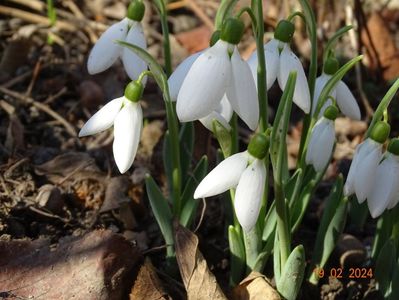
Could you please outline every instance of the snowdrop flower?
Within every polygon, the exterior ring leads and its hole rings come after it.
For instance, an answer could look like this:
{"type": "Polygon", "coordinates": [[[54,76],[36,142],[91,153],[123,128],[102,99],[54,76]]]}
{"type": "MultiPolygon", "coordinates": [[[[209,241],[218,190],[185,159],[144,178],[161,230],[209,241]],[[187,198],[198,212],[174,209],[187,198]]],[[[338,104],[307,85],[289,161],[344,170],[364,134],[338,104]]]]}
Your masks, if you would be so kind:
{"type": "MultiPolygon", "coordinates": [[[[355,120],[360,120],[361,116],[359,107],[356,100],[347,85],[341,80],[337,84],[330,94],[332,98],[336,99],[338,107],[343,114],[355,120]]],[[[319,100],[319,97],[324,87],[330,78],[335,74],[339,67],[338,61],[334,58],[330,57],[326,61],[324,65],[324,70],[323,74],[316,79],[315,86],[315,91],[313,100],[312,105],[312,115],[315,111],[319,100]]],[[[320,115],[322,115],[325,109],[332,103],[330,99],[328,99],[323,106],[320,111],[320,115]]]]}
{"type": "Polygon", "coordinates": [[[381,215],[385,209],[391,209],[398,203],[399,199],[399,139],[393,139],[389,144],[387,153],[385,158],[378,166],[375,172],[371,191],[367,199],[368,206],[372,217],[375,218],[381,215]]]}
{"type": "MultiPolygon", "coordinates": [[[[195,61],[204,51],[200,51],[187,57],[176,69],[171,75],[168,80],[169,91],[172,101],[176,101],[182,84],[190,69],[192,65],[195,61]]],[[[209,130],[213,131],[212,124],[213,120],[217,120],[224,127],[228,130],[232,129],[229,123],[232,116],[233,111],[229,101],[225,94],[222,99],[217,108],[208,115],[198,120],[209,130]]]]}
{"type": "MultiPolygon", "coordinates": [[[[277,26],[274,34],[274,38],[264,45],[264,50],[266,62],[266,82],[267,90],[269,90],[276,80],[276,78],[281,89],[284,90],[290,71],[297,71],[297,78],[293,98],[294,103],[300,107],[305,113],[309,113],[311,108],[310,95],[307,79],[302,65],[300,61],[290,48],[289,44],[292,38],[295,28],[291,22],[282,19],[277,26]]],[[[256,82],[258,62],[257,52],[255,51],[248,60],[253,76],[256,82]]]]}
{"type": "Polygon", "coordinates": [[[137,151],[142,128],[143,116],[141,107],[138,102],[142,96],[143,90],[143,85],[138,81],[133,81],[126,86],[124,97],[116,98],[108,103],[89,119],[79,132],[79,137],[81,137],[95,134],[114,126],[114,133],[113,152],[116,164],[121,173],[125,173],[132,165],[137,151]]]}
{"type": "Polygon", "coordinates": [[[262,160],[266,156],[268,149],[268,138],[263,134],[256,134],[251,140],[247,151],[241,152],[233,155],[227,158],[216,167],[201,181],[194,194],[194,199],[213,196],[224,192],[232,188],[236,188],[234,207],[238,220],[243,228],[246,232],[250,231],[255,225],[259,214],[264,189],[266,174],[266,169],[262,160]]]}
{"type": "Polygon", "coordinates": [[[320,172],[324,170],[328,163],[332,154],[333,149],[335,140],[334,120],[335,120],[338,114],[338,110],[335,106],[331,106],[326,109],[322,118],[320,118],[313,128],[311,134],[311,136],[306,155],[306,164],[312,164],[316,172],[320,172]]]}
{"type": "MultiPolygon", "coordinates": [[[[244,29],[244,24],[237,19],[231,18],[225,21],[219,40],[211,47],[200,54],[197,58],[192,57],[193,62],[190,68],[188,63],[184,67],[187,72],[186,76],[177,76],[182,82],[178,92],[176,110],[180,121],[185,122],[201,119],[207,116],[217,110],[225,94],[229,102],[233,109],[248,126],[250,129],[255,130],[257,126],[259,117],[259,108],[255,84],[249,66],[241,57],[236,46],[241,39],[244,29]]],[[[173,94],[174,88],[171,88],[173,94]]]]}
{"type": "Polygon", "coordinates": [[[94,74],[99,73],[109,68],[119,58],[121,58],[123,63],[124,68],[131,80],[137,80],[140,74],[147,69],[147,64],[132,51],[115,43],[116,40],[121,40],[145,49],[147,48],[146,42],[143,31],[142,26],[140,22],[144,16],[145,8],[144,3],[140,0],[133,0],[129,6],[127,16],[126,18],[108,28],[101,36],[94,46],[89,56],[87,66],[89,74],[94,74]]]}
{"type": "Polygon", "coordinates": [[[373,188],[373,182],[376,169],[382,157],[382,147],[388,136],[389,136],[390,126],[385,122],[379,121],[374,127],[369,137],[362,143],[357,146],[355,152],[350,168],[344,188],[344,195],[348,196],[354,193],[356,194],[358,202],[362,204],[370,194],[373,188]]]}

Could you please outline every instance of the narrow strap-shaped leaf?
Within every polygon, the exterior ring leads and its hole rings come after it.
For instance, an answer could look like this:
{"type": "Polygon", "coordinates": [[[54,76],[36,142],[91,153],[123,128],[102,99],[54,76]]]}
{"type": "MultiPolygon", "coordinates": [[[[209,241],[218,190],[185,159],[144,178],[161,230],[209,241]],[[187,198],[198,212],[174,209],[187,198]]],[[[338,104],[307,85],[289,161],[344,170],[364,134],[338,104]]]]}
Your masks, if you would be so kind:
{"type": "Polygon", "coordinates": [[[208,167],[208,161],[206,156],[201,158],[194,170],[192,176],[188,180],[183,192],[182,197],[183,209],[180,216],[180,223],[185,227],[190,227],[192,221],[194,217],[196,210],[198,206],[199,200],[193,198],[194,192],[198,184],[206,175],[208,167]]]}
{"type": "Polygon", "coordinates": [[[169,131],[166,131],[164,135],[162,152],[163,162],[166,177],[169,190],[170,191],[172,191],[173,181],[173,167],[171,158],[172,156],[171,151],[172,153],[170,142],[170,136],[169,131]]]}
{"type": "Polygon", "coordinates": [[[273,258],[273,267],[276,284],[280,281],[282,269],[281,271],[281,258],[279,248],[279,242],[278,231],[276,231],[274,235],[273,258]]]}
{"type": "Polygon", "coordinates": [[[284,298],[288,300],[295,300],[301,288],[302,282],[304,277],[305,265],[306,267],[304,247],[302,245],[298,245],[291,253],[287,261],[281,274],[281,277],[277,284],[277,289],[284,298]]]}
{"type": "Polygon", "coordinates": [[[172,223],[172,213],[167,201],[164,197],[161,191],[151,176],[147,174],[145,179],[146,185],[146,189],[149,201],[155,218],[159,226],[163,236],[167,245],[167,256],[173,256],[174,251],[173,248],[174,240],[173,236],[172,223]]]}
{"type": "Polygon", "coordinates": [[[393,272],[396,265],[397,260],[396,253],[396,248],[393,240],[389,239],[385,244],[381,250],[379,254],[376,262],[375,273],[375,277],[378,283],[378,289],[383,293],[384,297],[388,297],[391,293],[391,281],[393,277],[393,272]]]}
{"type": "Polygon", "coordinates": [[[273,233],[275,229],[277,221],[276,209],[275,208],[275,202],[273,202],[269,209],[269,210],[265,218],[263,231],[262,238],[263,241],[267,241],[273,233]]]}
{"type": "Polygon", "coordinates": [[[246,258],[244,245],[240,234],[236,231],[235,227],[230,225],[228,229],[229,246],[230,252],[230,262],[231,266],[230,273],[230,283],[233,285],[237,285],[242,279],[245,271],[246,265],[246,258]]]}
{"type": "Polygon", "coordinates": [[[188,122],[183,124],[180,130],[179,136],[180,144],[180,156],[182,175],[183,176],[182,181],[183,187],[187,181],[189,171],[192,158],[193,151],[194,145],[194,126],[192,122],[188,122]]]}

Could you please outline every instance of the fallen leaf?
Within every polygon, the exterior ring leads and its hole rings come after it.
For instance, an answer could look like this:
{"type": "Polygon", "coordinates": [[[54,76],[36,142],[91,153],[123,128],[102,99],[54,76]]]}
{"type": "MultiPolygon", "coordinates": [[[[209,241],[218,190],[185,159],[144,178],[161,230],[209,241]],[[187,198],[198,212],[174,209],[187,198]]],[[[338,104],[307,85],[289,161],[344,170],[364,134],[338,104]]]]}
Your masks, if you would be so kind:
{"type": "Polygon", "coordinates": [[[138,262],[142,259],[138,249],[134,247],[120,235],[115,234],[110,231],[97,230],[80,237],[67,237],[61,240],[55,251],[48,240],[41,239],[33,241],[27,240],[0,240],[0,264],[1,268],[0,277],[0,291],[7,291],[9,298],[29,299],[121,299],[127,296],[128,290],[132,280],[131,275],[138,262]]]}
{"type": "Polygon", "coordinates": [[[171,299],[164,290],[153,266],[150,260],[146,258],[144,263],[141,267],[134,284],[130,296],[130,300],[167,300],[171,299]]]}
{"type": "Polygon", "coordinates": [[[187,298],[190,300],[200,300],[205,299],[210,300],[223,299],[227,299],[223,293],[214,276],[210,271],[204,258],[198,248],[198,239],[196,235],[176,222],[174,223],[175,230],[175,237],[176,257],[182,279],[187,292],[187,298]]]}
{"type": "Polygon", "coordinates": [[[233,289],[233,300],[265,300],[263,299],[272,300],[280,300],[281,298],[277,291],[273,287],[265,276],[257,272],[251,272],[244,280],[240,282],[240,284],[233,289]]]}
{"type": "Polygon", "coordinates": [[[178,42],[182,44],[185,49],[190,53],[195,53],[209,47],[209,41],[211,37],[212,33],[208,27],[204,25],[189,31],[181,32],[175,35],[178,42]]]}

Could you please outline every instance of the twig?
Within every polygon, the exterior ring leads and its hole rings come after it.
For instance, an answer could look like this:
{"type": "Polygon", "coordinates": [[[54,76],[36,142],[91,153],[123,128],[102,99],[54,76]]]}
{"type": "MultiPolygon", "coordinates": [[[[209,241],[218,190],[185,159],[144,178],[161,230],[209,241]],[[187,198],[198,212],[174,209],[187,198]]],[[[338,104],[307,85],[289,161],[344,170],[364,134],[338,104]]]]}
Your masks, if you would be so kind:
{"type": "Polygon", "coordinates": [[[62,89],[55,94],[54,95],[50,95],[43,103],[48,105],[58,98],[62,96],[68,91],[67,87],[64,86],[62,89]]]}
{"type": "Polygon", "coordinates": [[[70,220],[63,218],[57,215],[53,214],[49,212],[44,211],[33,206],[29,206],[29,209],[37,213],[48,217],[53,218],[60,220],[66,224],[70,222],[70,220]]]}
{"type": "Polygon", "coordinates": [[[26,158],[21,159],[9,167],[4,173],[4,177],[6,180],[10,178],[14,170],[24,163],[29,161],[29,158],[25,157],[26,158]]]}
{"type": "Polygon", "coordinates": [[[38,102],[31,98],[19,93],[0,86],[0,92],[4,93],[28,104],[30,104],[34,106],[38,109],[46,113],[52,117],[57,120],[64,126],[66,130],[72,137],[76,137],[77,133],[74,127],[64,118],[45,104],[38,102]]]}

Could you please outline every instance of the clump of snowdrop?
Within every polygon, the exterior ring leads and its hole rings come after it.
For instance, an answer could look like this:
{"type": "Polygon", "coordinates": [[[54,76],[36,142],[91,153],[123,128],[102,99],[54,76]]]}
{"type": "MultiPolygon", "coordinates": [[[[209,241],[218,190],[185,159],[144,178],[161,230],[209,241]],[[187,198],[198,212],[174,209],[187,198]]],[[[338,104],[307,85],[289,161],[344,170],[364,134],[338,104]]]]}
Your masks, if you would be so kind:
{"type": "Polygon", "coordinates": [[[355,193],[359,203],[363,203],[372,192],[374,179],[376,175],[375,172],[382,158],[382,148],[389,135],[390,127],[386,122],[380,121],[374,127],[370,135],[370,137],[356,147],[355,153],[352,162],[344,188],[345,197],[355,193]]]}
{"type": "Polygon", "coordinates": [[[323,118],[322,116],[315,125],[312,130],[309,144],[307,149],[306,158],[306,163],[313,165],[314,169],[318,172],[322,172],[327,165],[331,157],[335,141],[335,136],[334,121],[338,115],[338,109],[334,106],[330,106],[325,110],[323,118]]]}
{"type": "Polygon", "coordinates": [[[139,81],[133,81],[126,86],[124,96],[114,99],[108,103],[89,119],[79,132],[79,137],[82,137],[95,134],[114,126],[114,133],[113,152],[116,164],[121,173],[125,173],[132,165],[138,148],[141,134],[143,119],[142,109],[138,101],[141,99],[143,91],[143,84],[139,81]]]}
{"type": "MultiPolygon", "coordinates": [[[[264,45],[264,49],[266,62],[266,84],[268,91],[277,79],[279,85],[282,90],[285,88],[290,71],[296,71],[297,75],[296,84],[293,97],[294,103],[300,107],[305,113],[309,113],[311,108],[310,95],[307,79],[302,65],[299,59],[292,51],[289,44],[291,42],[295,29],[294,24],[286,20],[281,20],[277,26],[274,34],[274,38],[264,45]]],[[[258,61],[257,52],[255,51],[251,56],[248,61],[252,71],[253,77],[256,78],[257,74],[258,61]]]]}
{"type": "Polygon", "coordinates": [[[211,171],[201,182],[198,186],[194,194],[195,199],[214,196],[222,193],[232,188],[236,188],[234,206],[238,221],[246,232],[250,231],[255,225],[259,214],[264,188],[264,184],[266,176],[266,170],[263,159],[267,154],[269,142],[265,134],[256,134],[251,140],[247,150],[233,155],[227,158],[211,171]]]}
{"type": "MultiPolygon", "coordinates": [[[[343,114],[355,120],[360,120],[361,116],[359,107],[356,100],[347,85],[341,80],[332,91],[329,96],[335,99],[340,110],[343,114]]],[[[312,115],[315,112],[319,99],[320,94],[330,78],[336,73],[339,67],[339,61],[333,57],[329,57],[324,64],[323,72],[321,76],[316,79],[314,96],[312,104],[312,115]]],[[[325,109],[332,103],[330,99],[328,99],[323,106],[320,111],[320,115],[322,115],[325,109]]]]}
{"type": "Polygon", "coordinates": [[[399,200],[399,139],[395,139],[391,140],[386,153],[385,158],[378,166],[374,173],[371,192],[367,198],[367,203],[372,217],[375,218],[381,215],[385,209],[391,209],[396,206],[399,200]]]}
{"type": "Polygon", "coordinates": [[[129,4],[127,15],[124,19],[108,28],[101,36],[94,46],[89,56],[87,66],[89,74],[94,74],[102,72],[114,64],[117,59],[121,58],[125,70],[131,80],[137,80],[140,74],[147,69],[147,64],[134,53],[127,48],[124,48],[114,42],[118,39],[145,49],[147,48],[142,26],[140,22],[143,18],[145,10],[144,3],[140,0],[134,0],[129,4]]]}
{"type": "Polygon", "coordinates": [[[239,42],[243,34],[244,28],[243,22],[235,18],[231,18],[226,20],[220,34],[220,39],[213,46],[197,56],[190,56],[189,61],[183,62],[181,73],[169,81],[172,92],[178,90],[176,110],[179,119],[183,122],[198,120],[206,117],[213,112],[217,111],[222,100],[225,95],[233,109],[244,122],[253,130],[257,128],[259,116],[259,107],[256,90],[256,86],[249,65],[241,57],[236,46],[239,42]]]}

